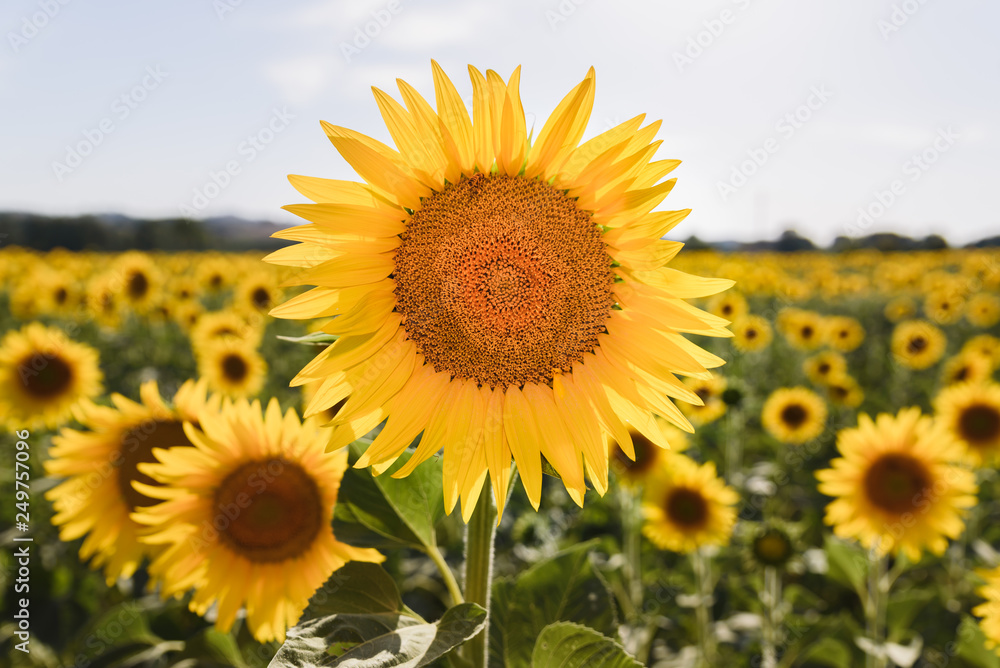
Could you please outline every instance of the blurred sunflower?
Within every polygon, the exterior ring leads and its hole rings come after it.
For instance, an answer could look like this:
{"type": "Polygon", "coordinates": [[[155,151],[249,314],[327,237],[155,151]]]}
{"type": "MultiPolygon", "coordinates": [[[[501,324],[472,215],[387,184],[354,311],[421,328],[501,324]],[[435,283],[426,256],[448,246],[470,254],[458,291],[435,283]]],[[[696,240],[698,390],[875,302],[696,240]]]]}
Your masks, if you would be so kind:
{"type": "Polygon", "coordinates": [[[772,524],[759,526],[749,545],[748,561],[756,567],[766,567],[783,568],[796,554],[796,547],[790,534],[782,527],[772,524]]]}
{"type": "Polygon", "coordinates": [[[860,346],[865,338],[865,330],[857,319],[847,316],[832,316],[825,319],[826,342],[836,350],[843,352],[851,352],[860,346]]]}
{"type": "Polygon", "coordinates": [[[134,484],[138,491],[163,502],[134,512],[133,519],[150,528],[141,541],[163,548],[148,570],[161,581],[161,596],[179,596],[194,586],[189,608],[202,616],[213,604],[217,605],[216,628],[227,633],[241,607],[246,607],[249,629],[258,641],[284,640],[286,629],[296,623],[312,595],[334,572],[350,560],[380,562],[385,558],[375,550],[352,547],[336,540],[331,525],[340,482],[347,465],[347,450],[326,454],[324,436],[314,420],[300,421],[293,409],[282,415],[278,401],[272,398],[264,415],[259,402],[225,401],[220,412],[206,413],[201,420],[202,432],[187,426],[186,432],[195,447],[154,451],[159,462],[141,464],[139,470],[161,485],[134,484]]]}
{"type": "Polygon", "coordinates": [[[963,457],[963,447],[942,424],[938,424],[915,408],[902,409],[897,416],[881,414],[874,420],[862,413],[857,427],[839,431],[837,444],[841,457],[831,461],[832,468],[818,471],[819,491],[836,499],[827,506],[825,520],[839,537],[856,539],[867,549],[874,549],[882,555],[902,550],[915,563],[924,548],[939,556],[947,548],[947,538],[957,538],[964,529],[963,517],[966,509],[976,504],[974,474],[954,463],[963,457]]]}
{"type": "Polygon", "coordinates": [[[993,371],[993,360],[979,352],[968,350],[959,353],[948,359],[943,365],[941,382],[944,386],[960,383],[970,382],[975,383],[987,381],[991,378],[993,371]]]}
{"type": "Polygon", "coordinates": [[[964,300],[961,295],[952,290],[943,289],[930,292],[925,298],[923,307],[924,315],[932,321],[940,325],[953,324],[962,318],[964,306],[964,300]]]}
{"type": "Polygon", "coordinates": [[[742,352],[752,352],[764,349],[769,345],[773,337],[773,333],[770,323],[763,318],[755,315],[748,315],[733,322],[733,345],[742,352]]]}
{"type": "Polygon", "coordinates": [[[985,585],[977,589],[977,593],[987,601],[973,608],[972,613],[980,618],[980,627],[986,639],[985,646],[1000,655],[1000,567],[981,571],[978,574],[986,580],[985,585]]]}
{"type": "Polygon", "coordinates": [[[271,272],[257,271],[242,279],[235,288],[234,299],[234,305],[237,309],[251,313],[266,314],[280,302],[283,297],[281,290],[273,286],[273,278],[271,272]]]}
{"type": "Polygon", "coordinates": [[[201,290],[207,293],[219,293],[230,285],[234,268],[230,260],[220,255],[211,255],[202,258],[198,264],[197,282],[201,290]]]}
{"type": "Polygon", "coordinates": [[[807,358],[803,363],[803,370],[810,381],[818,385],[827,385],[831,378],[845,374],[847,370],[847,363],[845,358],[839,353],[832,351],[825,351],[807,358]]]}
{"type": "Polygon", "coordinates": [[[852,408],[858,407],[864,399],[864,392],[862,388],[855,378],[846,373],[843,373],[835,375],[828,379],[826,386],[827,396],[832,404],[852,408]]]}
{"type": "Polygon", "coordinates": [[[748,314],[748,306],[746,298],[738,292],[729,291],[724,294],[720,294],[713,297],[709,300],[706,306],[706,310],[711,313],[727,320],[732,321],[740,319],[748,314]]]}
{"type": "Polygon", "coordinates": [[[633,450],[632,455],[627,454],[614,442],[609,442],[611,468],[621,482],[629,486],[642,486],[661,468],[670,461],[669,456],[688,449],[688,441],[686,433],[680,430],[661,418],[656,418],[671,449],[665,449],[647,438],[634,429],[629,431],[633,450]]]}
{"type": "Polygon", "coordinates": [[[1000,298],[996,294],[981,292],[970,298],[966,305],[965,316],[969,323],[976,327],[983,328],[989,328],[996,324],[1000,319],[1000,298]]]}
{"type": "Polygon", "coordinates": [[[103,568],[109,586],[119,577],[130,577],[144,557],[151,554],[150,547],[139,542],[138,537],[144,527],[132,521],[128,515],[140,507],[160,502],[134,489],[131,483],[137,481],[152,485],[158,484],[137,469],[140,463],[156,461],[151,449],[192,445],[183,431],[183,422],[190,422],[197,426],[206,408],[206,383],[188,381],[175,393],[173,408],[162,399],[155,380],[143,384],[140,390],[141,403],[136,403],[117,393],[111,396],[114,408],[85,403],[79,410],[80,421],[88,431],[64,429],[54,439],[45,468],[48,475],[67,479],[46,493],[56,512],[52,519],[64,542],[86,536],[80,548],[80,559],[91,559],[91,568],[103,568]]]}
{"type": "Polygon", "coordinates": [[[817,313],[800,309],[785,308],[778,315],[778,327],[793,347],[803,350],[812,350],[823,344],[823,318],[817,313]]]}
{"type": "Polygon", "coordinates": [[[711,462],[701,465],[682,455],[670,454],[668,466],[659,468],[659,473],[645,487],[642,509],[644,518],[643,533],[657,548],[683,553],[691,552],[705,545],[727,545],[736,520],[735,505],[739,499],[738,494],[717,477],[715,466],[711,462]]]}
{"type": "Polygon", "coordinates": [[[199,348],[197,356],[199,375],[207,379],[210,389],[233,397],[249,397],[258,394],[266,379],[267,364],[254,347],[245,342],[235,339],[223,339],[199,348]]]}
{"type": "Polygon", "coordinates": [[[681,404],[682,411],[694,424],[701,425],[709,424],[723,416],[727,408],[727,403],[722,399],[728,384],[725,377],[713,374],[710,378],[686,378],[683,382],[698,398],[702,404],[692,403],[681,404]]]}
{"type": "Polygon", "coordinates": [[[449,512],[461,498],[463,517],[470,517],[488,471],[501,514],[514,459],[532,506],[539,507],[543,456],[556,469],[575,502],[582,505],[587,474],[600,494],[607,490],[608,454],[602,438],[609,437],[630,452],[629,426],[665,447],[657,414],[688,430],[691,426],[669,399],[697,400],[673,374],[702,377],[723,361],[686,340],[682,333],[729,337],[725,320],[688,305],[683,299],[711,296],[733,285],[731,280],[699,278],[665,267],[682,245],[661,238],[690,211],[655,211],[675,183],[659,181],[680,163],[675,160],[651,161],[660,143],[653,140],[660,122],[641,127],[645,116],[637,116],[578,146],[594,103],[594,70],[564,98],[530,144],[518,90],[520,68],[505,83],[496,72],[469,68],[473,91],[472,120],[454,86],[436,62],[432,62],[437,112],[407,83],[397,80],[406,107],[376,88],[376,101],[398,150],[345,128],[322,124],[333,145],[366,182],[361,183],[292,176],[291,183],[314,203],[285,207],[312,222],[274,235],[302,243],[274,252],[267,261],[302,269],[285,285],[319,285],[270,312],[277,317],[304,319],[339,315],[323,330],[341,337],[298,374],[292,384],[323,381],[306,414],[318,413],[348,397],[337,415],[333,439],[353,440],[387,419],[385,427],[356,465],[382,472],[423,432],[416,454],[395,475],[402,478],[444,446],[444,499],[449,512]]]}
{"type": "Polygon", "coordinates": [[[145,314],[159,301],[162,286],[162,280],[160,272],[149,256],[140,252],[128,252],[121,255],[112,274],[120,286],[120,293],[124,303],[129,305],[135,312],[145,314]]]}
{"type": "Polygon", "coordinates": [[[981,334],[967,340],[963,345],[961,352],[975,352],[991,359],[994,367],[1000,366],[1000,338],[985,334],[981,334]]]}
{"type": "Polygon", "coordinates": [[[1000,460],[1000,384],[991,383],[966,383],[954,385],[941,391],[934,400],[934,406],[937,418],[954,437],[966,445],[972,460],[976,465],[991,465],[1000,460]]]}
{"type": "Polygon", "coordinates": [[[887,320],[891,322],[896,323],[916,316],[916,307],[912,299],[908,295],[891,298],[884,308],[884,314],[887,320]]]}
{"type": "Polygon", "coordinates": [[[119,325],[121,319],[122,301],[115,277],[111,274],[97,274],[88,281],[86,288],[85,302],[88,313],[93,320],[106,327],[115,328],[119,325]]]}
{"type": "Polygon", "coordinates": [[[804,387],[779,388],[769,395],[762,409],[761,420],[762,426],[774,437],[784,443],[801,444],[820,435],[826,423],[827,409],[825,402],[814,392],[804,387]]]}
{"type": "Polygon", "coordinates": [[[257,348],[263,337],[262,318],[258,315],[248,320],[243,314],[230,310],[205,313],[199,318],[191,333],[192,346],[196,354],[204,348],[226,339],[235,339],[257,348]]]}
{"type": "Polygon", "coordinates": [[[940,329],[931,323],[920,320],[911,320],[898,324],[893,330],[890,346],[895,359],[900,365],[917,370],[923,370],[937,363],[944,353],[947,342],[946,337],[940,329]]]}
{"type": "Polygon", "coordinates": [[[17,331],[9,331],[0,342],[0,422],[11,429],[32,429],[58,426],[71,418],[73,408],[81,402],[97,396],[102,390],[103,375],[100,369],[97,351],[89,346],[69,339],[61,330],[38,323],[31,323],[17,331]]]}

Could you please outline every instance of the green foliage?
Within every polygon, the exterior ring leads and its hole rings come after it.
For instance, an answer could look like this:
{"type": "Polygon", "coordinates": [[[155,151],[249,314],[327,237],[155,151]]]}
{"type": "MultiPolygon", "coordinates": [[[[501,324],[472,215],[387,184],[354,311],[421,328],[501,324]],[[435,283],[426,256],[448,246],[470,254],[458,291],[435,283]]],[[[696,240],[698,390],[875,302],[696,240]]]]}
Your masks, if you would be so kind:
{"type": "Polygon", "coordinates": [[[447,610],[441,619],[433,623],[425,621],[413,612],[403,608],[399,593],[391,577],[378,565],[351,562],[334,573],[328,581],[314,596],[299,625],[288,631],[286,641],[269,665],[275,668],[309,668],[313,666],[341,666],[355,668],[417,668],[428,665],[481,631],[486,621],[486,611],[475,604],[462,604],[447,610]]]}
{"type": "Polygon", "coordinates": [[[623,648],[608,638],[584,626],[566,622],[558,622],[545,627],[539,635],[532,653],[531,668],[586,668],[592,666],[600,666],[604,668],[640,668],[641,664],[630,658],[623,648]]]}
{"type": "Polygon", "coordinates": [[[514,579],[500,579],[495,581],[491,606],[490,644],[491,662],[499,666],[528,666],[531,662],[532,650],[536,639],[545,627],[557,620],[582,623],[602,633],[612,634],[616,631],[617,623],[613,600],[603,581],[597,575],[589,557],[596,543],[588,542],[570,548],[550,559],[539,562],[514,579]]]}

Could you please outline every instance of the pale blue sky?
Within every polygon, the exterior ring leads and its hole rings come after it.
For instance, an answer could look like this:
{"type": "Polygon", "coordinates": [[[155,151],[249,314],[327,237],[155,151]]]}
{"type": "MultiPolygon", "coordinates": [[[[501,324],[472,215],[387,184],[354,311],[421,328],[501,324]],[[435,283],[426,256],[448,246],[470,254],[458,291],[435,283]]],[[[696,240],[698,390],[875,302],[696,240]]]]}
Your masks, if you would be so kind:
{"type": "Polygon", "coordinates": [[[785,0],[658,1],[558,0],[499,2],[398,0],[363,2],[232,0],[179,0],[168,2],[6,0],[0,10],[0,156],[0,209],[68,214],[114,212],[153,217],[176,216],[185,205],[201,216],[234,215],[292,223],[298,220],[278,207],[302,200],[284,178],[291,173],[350,179],[354,175],[321,133],[321,118],[389,141],[369,88],[372,84],[396,95],[394,79],[401,76],[433,101],[430,59],[437,58],[465,95],[471,93],[465,65],[496,69],[505,77],[521,63],[524,107],[535,128],[593,64],[597,69],[597,98],[588,136],[642,112],[664,120],[659,157],[684,160],[666,207],[695,209],[674,234],[712,239],[770,239],[789,226],[824,243],[839,235],[892,230],[916,236],[937,232],[958,243],[1000,233],[1000,216],[991,198],[1000,173],[995,156],[1000,155],[1000,4],[987,0],[844,0],[821,2],[785,0]],[[66,149],[81,144],[90,154],[75,159],[66,149]],[[228,163],[235,175],[219,176],[228,163]],[[859,221],[859,207],[873,215],[859,221]],[[358,34],[373,33],[367,46],[358,34]]]}

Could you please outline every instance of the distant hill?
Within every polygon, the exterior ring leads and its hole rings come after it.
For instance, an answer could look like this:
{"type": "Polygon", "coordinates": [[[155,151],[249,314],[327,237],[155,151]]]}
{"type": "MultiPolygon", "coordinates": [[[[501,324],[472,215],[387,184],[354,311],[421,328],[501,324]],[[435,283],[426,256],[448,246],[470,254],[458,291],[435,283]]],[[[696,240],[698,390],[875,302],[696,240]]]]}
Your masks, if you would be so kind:
{"type": "MultiPolygon", "coordinates": [[[[267,221],[251,220],[230,216],[208,218],[204,220],[172,219],[137,219],[119,214],[105,214],[65,217],[16,212],[0,212],[0,246],[16,245],[45,251],[60,247],[69,250],[120,251],[133,249],[174,251],[191,250],[217,250],[221,251],[272,250],[289,245],[287,241],[270,238],[272,234],[288,226],[267,221]]],[[[862,237],[838,237],[828,249],[820,249],[810,240],[789,229],[773,241],[744,242],[726,241],[707,242],[692,236],[685,241],[688,249],[714,249],[724,252],[790,252],[812,250],[839,252],[861,249],[878,249],[884,251],[933,250],[949,247],[945,239],[937,235],[917,239],[890,233],[877,233],[862,237]]],[[[995,236],[967,245],[979,248],[1000,246],[1000,236],[995,236]]]]}

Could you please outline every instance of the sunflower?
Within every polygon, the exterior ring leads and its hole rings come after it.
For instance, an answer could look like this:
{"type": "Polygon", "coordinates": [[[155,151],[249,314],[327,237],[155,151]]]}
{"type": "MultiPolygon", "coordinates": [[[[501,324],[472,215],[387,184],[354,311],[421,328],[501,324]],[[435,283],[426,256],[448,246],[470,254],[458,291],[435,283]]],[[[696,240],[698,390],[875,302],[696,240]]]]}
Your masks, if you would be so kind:
{"type": "Polygon", "coordinates": [[[987,600],[973,609],[972,613],[981,618],[980,627],[986,639],[985,646],[1000,654],[1000,567],[978,572],[986,581],[985,585],[977,589],[977,593],[987,600]]]}
{"type": "Polygon", "coordinates": [[[1000,319],[1000,298],[995,294],[985,293],[978,293],[969,299],[966,306],[965,316],[969,323],[976,327],[983,328],[989,328],[996,324],[1000,319]]]}
{"type": "Polygon", "coordinates": [[[827,385],[831,378],[845,374],[847,370],[847,363],[845,358],[839,353],[831,351],[824,351],[808,358],[803,363],[803,370],[810,381],[818,385],[827,385]]]}
{"type": "Polygon", "coordinates": [[[778,315],[778,326],[789,342],[793,347],[803,350],[812,350],[820,346],[823,342],[823,317],[814,312],[790,308],[785,308],[778,315]]]}
{"type": "Polygon", "coordinates": [[[746,298],[740,293],[731,291],[724,294],[717,295],[710,299],[706,307],[707,311],[713,314],[730,321],[734,321],[740,319],[748,314],[748,306],[746,298]]]}
{"type": "Polygon", "coordinates": [[[939,325],[953,324],[962,318],[965,303],[963,298],[953,290],[943,289],[931,291],[926,297],[923,306],[925,316],[939,325]]]}
{"type": "Polygon", "coordinates": [[[133,519],[150,528],[142,542],[164,548],[150,566],[150,573],[160,580],[163,597],[180,596],[190,587],[196,588],[188,606],[200,615],[217,604],[216,627],[224,633],[231,627],[240,608],[245,606],[250,630],[259,641],[284,640],[285,630],[296,623],[313,593],[333,572],[351,560],[381,562],[384,558],[376,550],[356,548],[336,541],[331,525],[341,479],[347,466],[347,450],[325,454],[325,435],[314,420],[301,422],[292,408],[283,416],[277,400],[272,399],[264,413],[259,402],[225,400],[219,413],[206,413],[201,420],[202,432],[187,426],[185,430],[194,447],[154,451],[159,462],[141,464],[139,469],[162,486],[135,483],[136,490],[163,502],[134,512],[133,519]]]}
{"type": "Polygon", "coordinates": [[[859,347],[865,338],[865,330],[857,319],[847,316],[834,316],[826,318],[826,339],[828,344],[837,351],[850,352],[859,347]]]}
{"type": "Polygon", "coordinates": [[[267,366],[264,360],[250,344],[234,339],[225,339],[207,345],[199,350],[197,357],[200,376],[205,377],[208,381],[210,389],[234,397],[246,397],[256,395],[263,386],[266,379],[267,366]]]}
{"type": "Polygon", "coordinates": [[[237,309],[250,313],[256,313],[265,314],[273,308],[282,298],[282,291],[273,286],[271,272],[258,271],[245,278],[235,287],[234,304],[237,309]]]}
{"type": "Polygon", "coordinates": [[[887,304],[884,309],[884,314],[887,320],[891,322],[896,323],[916,316],[916,307],[911,297],[904,296],[892,298],[887,304]]]}
{"type": "Polygon", "coordinates": [[[963,345],[961,352],[963,353],[973,351],[991,359],[994,367],[1000,366],[1000,339],[991,335],[981,334],[967,340],[963,345]]]}
{"type": "Polygon", "coordinates": [[[681,410],[694,424],[703,425],[713,422],[725,414],[728,404],[722,399],[728,384],[725,377],[718,375],[713,375],[708,378],[686,378],[683,383],[697,396],[701,403],[687,403],[681,404],[681,410]]]}
{"type": "Polygon", "coordinates": [[[858,407],[864,399],[864,392],[857,380],[845,372],[845,373],[836,374],[829,379],[826,385],[827,395],[832,404],[852,408],[858,407]]]}
{"type": "Polygon", "coordinates": [[[711,462],[701,465],[682,455],[671,454],[668,465],[659,469],[659,474],[646,485],[643,499],[644,535],[660,549],[684,553],[693,551],[705,545],[724,545],[728,543],[736,520],[735,505],[739,499],[738,494],[717,477],[715,466],[711,462]]]}
{"type": "Polygon", "coordinates": [[[116,289],[117,282],[113,274],[99,274],[89,280],[86,288],[85,303],[87,311],[92,319],[100,324],[110,328],[116,328],[121,321],[122,303],[120,292],[116,289]]]}
{"type": "Polygon", "coordinates": [[[687,434],[661,418],[656,418],[665,438],[671,446],[669,450],[660,446],[633,429],[629,431],[633,453],[627,453],[615,442],[609,443],[609,459],[612,469],[620,481],[629,486],[641,486],[656,475],[657,471],[668,464],[670,455],[686,450],[688,446],[687,434]]]}
{"type": "Polygon", "coordinates": [[[954,385],[941,391],[935,399],[934,405],[937,418],[955,438],[966,445],[972,460],[976,465],[991,464],[1000,460],[1000,384],[991,383],[966,383],[954,385]]]}
{"type": "Polygon", "coordinates": [[[749,545],[749,561],[756,566],[781,568],[789,563],[796,551],[792,536],[782,527],[775,525],[766,525],[759,527],[749,545]]]}
{"type": "Polygon", "coordinates": [[[197,281],[203,291],[214,294],[220,292],[230,285],[234,268],[230,260],[221,255],[202,257],[198,265],[197,281]]]}
{"type": "Polygon", "coordinates": [[[817,472],[820,493],[837,498],[827,506],[825,520],[839,537],[856,539],[866,548],[885,554],[902,550],[914,562],[919,561],[921,550],[926,548],[938,556],[947,548],[947,538],[957,538],[964,529],[963,518],[965,510],[976,503],[976,487],[972,472],[955,464],[965,454],[962,445],[950,435],[944,426],[921,414],[917,407],[900,410],[897,416],[882,413],[874,420],[862,413],[857,427],[839,431],[837,444],[841,457],[831,461],[832,468],[817,472]]]}
{"type": "Polygon", "coordinates": [[[138,313],[146,313],[157,303],[162,285],[162,280],[159,270],[148,255],[138,252],[128,252],[120,256],[118,260],[118,267],[113,273],[116,279],[117,286],[125,303],[129,305],[138,313]]]}
{"type": "Polygon", "coordinates": [[[755,315],[748,315],[734,321],[733,325],[734,345],[740,352],[754,352],[766,348],[770,343],[773,337],[771,325],[766,319],[755,315]]]}
{"type": "Polygon", "coordinates": [[[334,438],[355,439],[386,419],[386,426],[357,463],[381,473],[423,432],[416,454],[394,475],[403,477],[444,446],[444,498],[449,512],[461,497],[463,516],[469,518],[488,471],[500,511],[506,497],[512,457],[534,508],[540,504],[543,455],[559,474],[575,502],[582,505],[586,474],[600,494],[607,490],[608,456],[601,439],[611,438],[627,449],[629,425],[660,446],[666,444],[655,415],[688,429],[690,425],[669,399],[697,400],[673,374],[704,378],[724,361],[684,339],[683,333],[729,337],[725,320],[689,306],[684,299],[706,297],[732,286],[732,280],[699,278],[665,267],[682,245],[660,238],[690,211],[653,211],[672,189],[675,180],[659,181],[680,163],[675,160],[651,160],[660,142],[652,142],[660,122],[641,127],[644,116],[633,118],[579,146],[594,101],[594,70],[564,98],[530,144],[518,90],[520,69],[505,83],[497,73],[469,68],[474,96],[471,121],[457,90],[439,66],[432,62],[437,112],[407,83],[398,81],[406,107],[376,88],[375,98],[399,151],[356,132],[323,123],[328,138],[365,181],[361,183],[292,176],[291,183],[314,203],[285,207],[312,222],[274,235],[303,243],[274,252],[267,261],[302,268],[286,285],[318,285],[270,312],[277,317],[305,319],[338,315],[324,330],[340,337],[297,375],[292,384],[323,381],[306,413],[315,414],[348,397],[337,415],[334,438]]]}
{"type": "Polygon", "coordinates": [[[764,428],[775,438],[786,443],[800,444],[819,436],[822,432],[826,422],[827,414],[826,403],[814,392],[804,387],[779,388],[769,395],[762,408],[761,421],[764,428]]]}
{"type": "Polygon", "coordinates": [[[233,339],[245,342],[255,347],[259,345],[263,337],[263,318],[258,314],[253,314],[249,318],[235,311],[228,310],[205,313],[198,318],[191,332],[192,346],[197,354],[202,349],[226,339],[233,339]]]}
{"type": "Polygon", "coordinates": [[[900,365],[917,370],[923,370],[933,365],[939,361],[945,350],[947,342],[946,337],[940,329],[931,323],[920,320],[910,320],[897,325],[893,331],[891,341],[891,348],[894,358],[900,365]]]}
{"type": "Polygon", "coordinates": [[[139,507],[159,502],[132,488],[133,480],[155,485],[153,480],[137,470],[138,463],[155,461],[151,449],[191,445],[183,430],[184,421],[198,424],[206,408],[206,383],[187,381],[175,394],[173,408],[163,400],[155,381],[148,381],[140,389],[141,403],[136,403],[118,394],[112,394],[113,408],[87,402],[79,410],[80,420],[88,431],[64,429],[54,439],[45,468],[48,475],[67,479],[45,494],[57,512],[51,520],[60,530],[60,539],[69,541],[86,536],[80,549],[81,560],[91,559],[92,568],[103,568],[109,585],[118,578],[131,576],[143,557],[151,554],[150,548],[137,541],[143,527],[130,520],[129,515],[139,507]]]}
{"type": "Polygon", "coordinates": [[[0,422],[12,429],[35,429],[41,427],[56,427],[70,419],[74,407],[82,401],[93,398],[101,393],[103,375],[99,367],[98,352],[88,345],[70,340],[61,330],[32,322],[20,330],[8,332],[0,342],[0,422]]]}
{"type": "Polygon", "coordinates": [[[965,382],[976,383],[988,381],[991,377],[993,372],[993,362],[991,358],[973,350],[968,350],[959,353],[947,360],[943,366],[941,383],[946,386],[965,382]]]}

